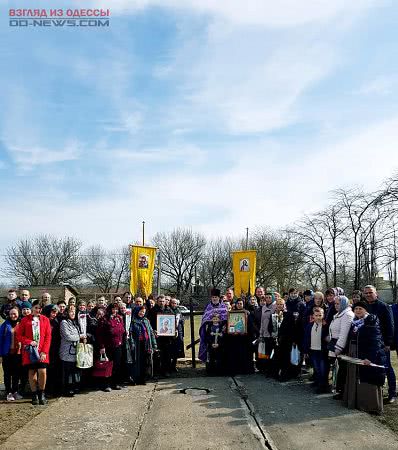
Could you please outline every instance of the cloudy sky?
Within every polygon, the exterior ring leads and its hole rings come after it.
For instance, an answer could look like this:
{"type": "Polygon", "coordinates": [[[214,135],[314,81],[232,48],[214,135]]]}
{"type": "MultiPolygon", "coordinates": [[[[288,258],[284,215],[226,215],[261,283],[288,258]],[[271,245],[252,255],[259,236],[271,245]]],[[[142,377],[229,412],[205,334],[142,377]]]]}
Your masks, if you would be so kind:
{"type": "Polygon", "coordinates": [[[87,244],[100,243],[109,249],[139,239],[142,219],[147,223],[148,237],[158,231],[186,225],[209,235],[244,235],[245,227],[286,225],[310,212],[327,205],[331,189],[360,185],[373,190],[398,168],[398,9],[395,0],[299,0],[87,0],[17,1],[2,2],[0,41],[1,66],[0,127],[0,201],[3,209],[0,224],[0,252],[18,238],[38,233],[78,236],[87,244]],[[19,29],[7,26],[9,7],[96,7],[110,8],[112,15],[110,28],[19,29]]]}

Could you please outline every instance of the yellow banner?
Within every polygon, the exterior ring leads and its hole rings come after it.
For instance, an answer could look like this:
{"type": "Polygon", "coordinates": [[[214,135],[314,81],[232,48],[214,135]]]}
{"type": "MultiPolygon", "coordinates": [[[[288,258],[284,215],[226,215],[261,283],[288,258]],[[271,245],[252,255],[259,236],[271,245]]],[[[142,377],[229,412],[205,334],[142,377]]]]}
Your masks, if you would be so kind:
{"type": "Polygon", "coordinates": [[[152,247],[135,246],[131,246],[131,250],[130,271],[131,275],[130,280],[130,290],[133,295],[140,294],[147,298],[152,292],[153,277],[155,264],[156,248],[152,247]]]}
{"type": "Polygon", "coordinates": [[[247,250],[245,251],[238,251],[232,252],[233,264],[234,288],[235,294],[238,298],[242,294],[249,295],[254,293],[256,285],[256,250],[247,250]]]}

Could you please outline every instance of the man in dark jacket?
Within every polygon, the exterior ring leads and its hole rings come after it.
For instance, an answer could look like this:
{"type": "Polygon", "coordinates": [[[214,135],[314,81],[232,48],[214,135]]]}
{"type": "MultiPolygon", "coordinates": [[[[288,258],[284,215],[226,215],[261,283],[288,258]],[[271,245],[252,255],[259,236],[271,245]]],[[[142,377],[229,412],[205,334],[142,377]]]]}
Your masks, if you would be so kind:
{"type": "Polygon", "coordinates": [[[286,310],[291,313],[294,314],[298,313],[301,319],[301,317],[303,317],[306,306],[305,302],[300,298],[298,293],[296,289],[295,288],[291,288],[290,290],[289,288],[289,297],[287,301],[286,302],[286,310]]]}
{"type": "Polygon", "coordinates": [[[165,377],[169,377],[172,369],[171,364],[172,355],[172,351],[171,347],[173,338],[165,336],[158,336],[157,331],[157,318],[158,314],[173,314],[173,312],[168,305],[166,307],[166,299],[164,295],[159,295],[157,298],[157,302],[155,306],[149,311],[148,316],[151,326],[155,334],[160,355],[160,361],[157,360],[155,366],[155,371],[165,377]]]}
{"type": "Polygon", "coordinates": [[[369,306],[368,309],[369,314],[373,314],[378,317],[385,347],[386,359],[386,373],[388,382],[389,394],[388,399],[389,403],[394,403],[397,397],[396,386],[396,376],[391,364],[390,351],[394,344],[394,321],[392,312],[390,306],[380,300],[375,287],[371,285],[366,285],[363,290],[363,295],[369,306]]]}
{"type": "Polygon", "coordinates": [[[14,289],[10,289],[7,294],[7,303],[5,303],[1,306],[0,311],[0,315],[4,320],[8,319],[8,314],[11,309],[15,307],[19,307],[16,300],[17,300],[17,294],[15,290],[14,289]]]}

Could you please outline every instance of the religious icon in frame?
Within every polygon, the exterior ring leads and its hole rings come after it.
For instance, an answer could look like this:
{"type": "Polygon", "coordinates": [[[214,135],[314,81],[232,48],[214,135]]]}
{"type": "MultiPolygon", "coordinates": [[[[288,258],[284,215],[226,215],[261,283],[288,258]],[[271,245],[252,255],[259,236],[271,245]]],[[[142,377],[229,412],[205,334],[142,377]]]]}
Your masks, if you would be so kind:
{"type": "Polygon", "coordinates": [[[248,258],[245,258],[240,260],[240,272],[249,272],[250,270],[250,262],[248,258]]]}
{"type": "Polygon", "coordinates": [[[141,269],[148,269],[149,265],[149,255],[145,254],[141,254],[139,255],[138,264],[138,268],[141,269]]]}
{"type": "Polygon", "coordinates": [[[161,336],[174,337],[176,332],[176,318],[174,314],[157,314],[157,336],[159,337],[161,336]]]}
{"type": "Polygon", "coordinates": [[[247,316],[245,311],[230,311],[228,314],[228,319],[227,330],[228,334],[241,335],[247,334],[247,316]]]}

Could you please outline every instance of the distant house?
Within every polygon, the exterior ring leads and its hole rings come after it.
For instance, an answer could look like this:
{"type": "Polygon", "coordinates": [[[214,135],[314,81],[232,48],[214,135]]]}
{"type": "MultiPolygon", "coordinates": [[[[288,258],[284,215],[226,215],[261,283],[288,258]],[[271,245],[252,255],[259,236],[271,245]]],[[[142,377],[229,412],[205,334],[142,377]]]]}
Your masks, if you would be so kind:
{"type": "MultiPolygon", "coordinates": [[[[48,292],[51,296],[52,302],[56,303],[60,300],[64,300],[66,303],[71,297],[75,297],[79,296],[79,292],[76,288],[69,284],[65,283],[65,284],[53,286],[36,286],[32,287],[26,286],[19,286],[18,289],[29,289],[32,299],[40,299],[43,293],[48,292]]],[[[9,288],[4,289],[0,289],[0,302],[1,304],[7,301],[7,295],[9,288]]]]}

